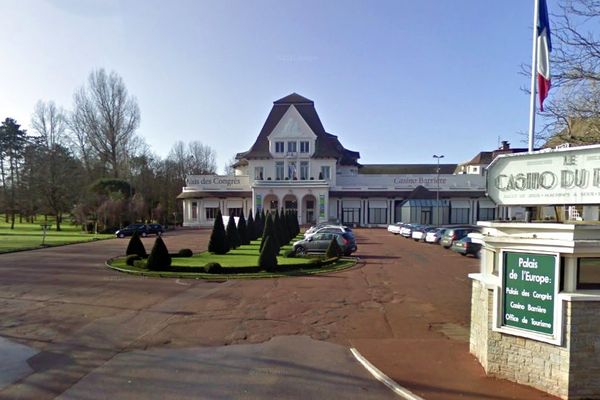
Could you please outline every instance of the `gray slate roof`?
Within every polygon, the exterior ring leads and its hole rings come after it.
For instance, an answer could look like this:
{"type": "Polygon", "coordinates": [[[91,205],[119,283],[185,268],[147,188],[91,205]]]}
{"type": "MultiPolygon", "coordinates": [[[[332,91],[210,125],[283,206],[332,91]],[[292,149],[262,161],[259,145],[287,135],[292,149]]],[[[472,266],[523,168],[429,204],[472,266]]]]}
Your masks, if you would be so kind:
{"type": "Polygon", "coordinates": [[[351,151],[344,148],[336,136],[326,132],[316,111],[313,101],[302,96],[296,93],[291,94],[275,101],[271,110],[255,142],[249,150],[236,155],[236,159],[240,161],[244,159],[271,159],[272,157],[269,151],[268,137],[279,122],[290,106],[294,106],[317,137],[315,147],[314,158],[336,158],[341,165],[358,165],[357,161],[360,157],[359,152],[351,151]]]}

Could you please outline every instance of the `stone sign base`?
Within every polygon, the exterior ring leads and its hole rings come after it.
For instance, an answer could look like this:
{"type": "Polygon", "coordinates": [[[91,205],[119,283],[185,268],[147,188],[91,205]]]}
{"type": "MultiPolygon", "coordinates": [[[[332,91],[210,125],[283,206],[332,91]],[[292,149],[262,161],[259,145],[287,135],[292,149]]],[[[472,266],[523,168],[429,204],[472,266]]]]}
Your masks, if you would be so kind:
{"type": "Polygon", "coordinates": [[[487,374],[531,386],[564,399],[600,399],[600,297],[593,295],[575,295],[563,294],[559,295],[563,305],[563,338],[561,346],[495,331],[493,329],[494,295],[494,285],[484,281],[482,274],[473,274],[471,320],[470,350],[479,360],[487,374]]]}

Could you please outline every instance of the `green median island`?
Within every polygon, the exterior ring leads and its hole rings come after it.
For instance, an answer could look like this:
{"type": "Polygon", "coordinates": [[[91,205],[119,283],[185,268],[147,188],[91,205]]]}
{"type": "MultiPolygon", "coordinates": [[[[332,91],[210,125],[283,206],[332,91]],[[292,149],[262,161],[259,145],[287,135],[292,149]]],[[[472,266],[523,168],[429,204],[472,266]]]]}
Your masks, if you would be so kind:
{"type": "Polygon", "coordinates": [[[207,251],[195,254],[189,249],[181,249],[176,252],[170,252],[161,237],[157,237],[151,251],[147,253],[138,235],[134,234],[131,238],[125,256],[113,258],[106,263],[109,267],[124,272],[147,276],[181,278],[218,279],[278,277],[286,276],[309,275],[336,271],[353,266],[357,261],[353,258],[342,258],[340,249],[335,240],[325,255],[305,256],[297,256],[293,250],[292,243],[301,237],[299,227],[292,213],[282,213],[280,217],[277,213],[264,216],[258,213],[256,219],[250,217],[247,223],[242,214],[237,221],[229,217],[226,229],[221,215],[217,216],[207,251]]]}

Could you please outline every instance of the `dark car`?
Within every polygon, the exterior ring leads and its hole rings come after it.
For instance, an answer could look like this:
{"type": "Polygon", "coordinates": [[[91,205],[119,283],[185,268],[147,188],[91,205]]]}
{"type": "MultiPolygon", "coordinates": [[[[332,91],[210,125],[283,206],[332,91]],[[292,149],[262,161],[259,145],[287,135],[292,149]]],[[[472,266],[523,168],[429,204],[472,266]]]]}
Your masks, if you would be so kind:
{"type": "Polygon", "coordinates": [[[344,255],[348,256],[357,250],[356,242],[354,236],[348,232],[343,233],[327,232],[320,232],[294,243],[293,248],[294,252],[299,255],[304,255],[308,253],[325,253],[332,239],[335,237],[344,255]]]}
{"type": "Polygon", "coordinates": [[[147,224],[147,233],[150,234],[155,234],[159,236],[163,234],[164,233],[164,229],[162,225],[160,224],[147,224]]]}
{"type": "Polygon", "coordinates": [[[465,237],[470,233],[479,231],[479,228],[467,227],[461,227],[457,228],[447,228],[440,240],[440,245],[447,249],[449,249],[455,241],[459,240],[465,237]]]}
{"type": "Polygon", "coordinates": [[[136,224],[131,224],[124,228],[118,230],[114,233],[119,238],[124,238],[122,237],[132,236],[134,232],[138,232],[140,236],[145,237],[151,234],[154,234],[160,236],[164,231],[163,227],[159,224],[150,224],[134,223],[136,224]]]}
{"type": "Polygon", "coordinates": [[[451,249],[452,250],[464,256],[470,254],[474,256],[475,258],[479,258],[480,251],[482,246],[480,243],[473,242],[473,239],[467,236],[457,241],[452,244],[451,249]]]}

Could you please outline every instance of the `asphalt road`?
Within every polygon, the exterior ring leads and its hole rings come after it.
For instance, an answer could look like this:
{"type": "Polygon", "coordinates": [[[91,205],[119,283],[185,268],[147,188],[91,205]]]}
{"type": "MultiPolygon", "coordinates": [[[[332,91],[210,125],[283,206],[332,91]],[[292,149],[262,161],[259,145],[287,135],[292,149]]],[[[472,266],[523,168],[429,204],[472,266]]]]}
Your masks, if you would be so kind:
{"type": "MultiPolygon", "coordinates": [[[[217,281],[145,278],[118,273],[103,267],[107,258],[124,253],[128,240],[113,240],[25,252],[0,255],[0,376],[0,399],[207,398],[258,398],[304,399],[308,398],[381,399],[396,398],[385,386],[371,378],[350,355],[348,347],[356,347],[367,359],[397,382],[426,399],[524,399],[553,398],[533,389],[485,376],[477,361],[468,353],[468,332],[470,313],[470,282],[466,275],[477,270],[478,260],[454,254],[441,248],[396,237],[381,229],[356,230],[361,263],[356,267],[340,273],[319,276],[272,279],[217,281]]],[[[172,252],[185,247],[198,251],[206,249],[209,230],[192,230],[166,234],[164,240],[172,252]]],[[[148,238],[143,240],[149,250],[154,239],[148,238]]]]}

